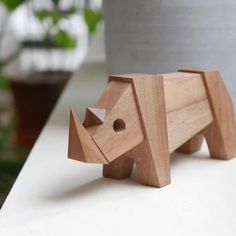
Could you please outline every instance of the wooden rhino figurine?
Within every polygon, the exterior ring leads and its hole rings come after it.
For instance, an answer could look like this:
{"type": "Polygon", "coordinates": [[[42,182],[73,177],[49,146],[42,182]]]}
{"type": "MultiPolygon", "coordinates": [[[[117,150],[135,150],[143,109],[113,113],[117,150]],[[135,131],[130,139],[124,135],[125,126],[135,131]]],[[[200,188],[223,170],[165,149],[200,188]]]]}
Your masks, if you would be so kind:
{"type": "Polygon", "coordinates": [[[138,181],[144,184],[157,187],[161,187],[170,184],[170,153],[177,151],[185,153],[192,153],[199,150],[204,136],[207,141],[211,157],[226,160],[236,157],[236,128],[232,103],[219,72],[185,70],[180,70],[179,72],[159,75],[133,74],[110,76],[108,84],[102,95],[93,108],[87,108],[83,125],[76,115],[71,111],[70,123],[68,156],[73,159],[90,163],[104,163],[103,176],[121,180],[130,176],[135,162],[138,181]]]}

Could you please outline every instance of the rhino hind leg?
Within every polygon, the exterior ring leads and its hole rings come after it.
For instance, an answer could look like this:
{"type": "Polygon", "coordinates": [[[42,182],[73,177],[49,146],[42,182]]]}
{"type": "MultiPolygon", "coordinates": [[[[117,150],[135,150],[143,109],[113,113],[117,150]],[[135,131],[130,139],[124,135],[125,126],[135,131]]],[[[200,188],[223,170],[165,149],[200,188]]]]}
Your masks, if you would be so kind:
{"type": "Polygon", "coordinates": [[[211,124],[202,131],[202,133],[205,137],[209,148],[210,154],[212,158],[224,160],[228,160],[236,156],[236,129],[235,118],[232,100],[229,94],[222,78],[218,71],[200,71],[184,70],[180,71],[185,72],[197,73],[201,74],[204,81],[207,93],[208,98],[211,108],[213,114],[214,120],[211,124]]]}
{"type": "Polygon", "coordinates": [[[189,140],[176,150],[176,152],[187,154],[191,154],[196,152],[200,150],[201,149],[204,138],[205,137],[201,134],[198,134],[196,135],[189,140]]]}

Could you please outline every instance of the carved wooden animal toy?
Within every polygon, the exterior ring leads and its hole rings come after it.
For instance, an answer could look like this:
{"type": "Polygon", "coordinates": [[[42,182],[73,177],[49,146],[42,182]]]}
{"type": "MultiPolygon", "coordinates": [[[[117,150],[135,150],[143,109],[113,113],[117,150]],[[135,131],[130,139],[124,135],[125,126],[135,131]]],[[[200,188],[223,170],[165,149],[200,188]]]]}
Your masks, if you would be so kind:
{"type": "Polygon", "coordinates": [[[219,72],[207,71],[179,70],[179,72],[159,75],[133,74],[110,76],[108,84],[100,98],[92,108],[87,108],[83,125],[75,114],[71,111],[70,123],[68,157],[76,160],[91,163],[104,163],[103,176],[117,179],[130,177],[134,163],[136,164],[137,177],[139,182],[151,186],[160,187],[170,184],[170,153],[177,151],[185,153],[193,153],[201,148],[203,135],[206,139],[211,157],[226,160],[236,157],[236,128],[232,103],[219,72]]]}

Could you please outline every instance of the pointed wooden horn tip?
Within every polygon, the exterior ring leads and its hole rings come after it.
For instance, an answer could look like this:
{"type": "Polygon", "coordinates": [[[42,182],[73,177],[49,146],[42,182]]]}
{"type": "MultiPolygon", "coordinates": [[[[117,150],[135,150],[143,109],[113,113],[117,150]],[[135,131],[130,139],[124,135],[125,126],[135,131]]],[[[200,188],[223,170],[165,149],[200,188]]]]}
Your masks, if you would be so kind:
{"type": "Polygon", "coordinates": [[[70,118],[75,118],[75,114],[71,108],[70,111],[70,118]]]}
{"type": "Polygon", "coordinates": [[[82,124],[79,119],[73,111],[71,111],[70,114],[70,123],[69,140],[68,157],[72,159],[78,160],[83,162],[94,163],[99,163],[108,164],[108,162],[105,157],[101,152],[88,133],[82,124]]]}

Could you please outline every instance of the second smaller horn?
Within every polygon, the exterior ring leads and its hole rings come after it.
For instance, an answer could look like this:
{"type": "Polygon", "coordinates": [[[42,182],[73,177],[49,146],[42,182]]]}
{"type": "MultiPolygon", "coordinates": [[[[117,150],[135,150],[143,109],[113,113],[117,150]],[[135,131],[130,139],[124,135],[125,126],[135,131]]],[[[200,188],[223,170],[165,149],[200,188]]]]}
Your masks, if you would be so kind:
{"type": "Polygon", "coordinates": [[[100,125],[105,121],[106,114],[106,110],[104,109],[96,108],[92,108],[88,107],[86,110],[85,121],[83,123],[84,127],[100,125]]]}

